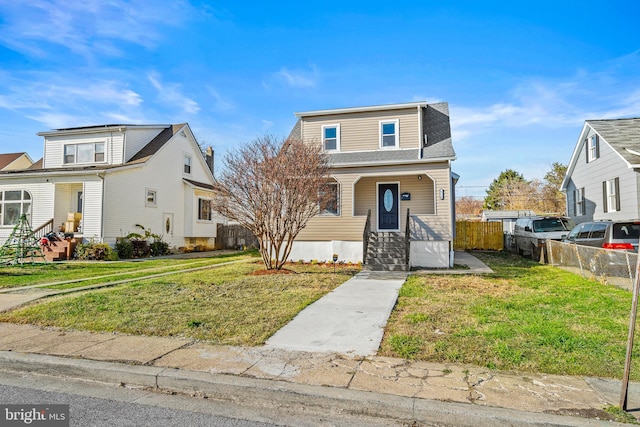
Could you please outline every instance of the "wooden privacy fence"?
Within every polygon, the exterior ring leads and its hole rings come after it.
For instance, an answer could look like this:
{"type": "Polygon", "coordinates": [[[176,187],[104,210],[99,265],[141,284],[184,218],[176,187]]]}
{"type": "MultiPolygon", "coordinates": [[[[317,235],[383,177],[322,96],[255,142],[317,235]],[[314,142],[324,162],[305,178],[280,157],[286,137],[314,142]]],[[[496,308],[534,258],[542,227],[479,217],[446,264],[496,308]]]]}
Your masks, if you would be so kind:
{"type": "Polygon", "coordinates": [[[461,250],[476,249],[485,250],[504,250],[504,239],[503,226],[502,222],[484,222],[456,221],[456,236],[454,242],[454,250],[461,250]]]}

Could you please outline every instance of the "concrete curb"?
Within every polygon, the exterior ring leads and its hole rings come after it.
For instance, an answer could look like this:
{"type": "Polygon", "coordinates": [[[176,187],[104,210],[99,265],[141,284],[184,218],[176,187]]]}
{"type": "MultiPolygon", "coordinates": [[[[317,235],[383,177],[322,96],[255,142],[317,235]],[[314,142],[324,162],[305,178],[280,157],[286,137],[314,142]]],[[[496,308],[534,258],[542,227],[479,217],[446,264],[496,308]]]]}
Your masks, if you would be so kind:
{"type": "Polygon", "coordinates": [[[77,359],[71,359],[45,355],[0,351],[0,369],[17,372],[32,373],[117,384],[144,387],[197,396],[249,406],[258,409],[262,408],[289,413],[293,412],[318,415],[365,416],[430,425],[436,425],[492,427],[497,425],[546,427],[563,426],[575,427],[584,426],[625,426],[623,424],[590,419],[527,412],[469,404],[446,402],[339,388],[315,386],[268,380],[174,369],[77,359]]]}

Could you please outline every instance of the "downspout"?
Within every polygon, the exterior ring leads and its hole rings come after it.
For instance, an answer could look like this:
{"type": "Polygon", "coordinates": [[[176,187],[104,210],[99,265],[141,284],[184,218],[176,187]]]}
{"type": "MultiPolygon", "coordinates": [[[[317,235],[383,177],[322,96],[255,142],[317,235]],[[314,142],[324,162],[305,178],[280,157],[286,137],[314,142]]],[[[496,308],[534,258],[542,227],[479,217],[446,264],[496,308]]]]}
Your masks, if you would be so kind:
{"type": "Polygon", "coordinates": [[[423,157],[422,149],[423,147],[423,126],[424,128],[422,107],[423,108],[420,104],[417,108],[418,110],[419,128],[418,132],[419,132],[418,140],[419,146],[418,155],[418,159],[422,159],[423,157]]]}
{"type": "Polygon", "coordinates": [[[102,186],[101,187],[101,204],[100,231],[100,239],[103,243],[104,241],[104,220],[105,198],[105,186],[104,171],[102,174],[98,172],[97,171],[96,176],[101,179],[102,186]]]}

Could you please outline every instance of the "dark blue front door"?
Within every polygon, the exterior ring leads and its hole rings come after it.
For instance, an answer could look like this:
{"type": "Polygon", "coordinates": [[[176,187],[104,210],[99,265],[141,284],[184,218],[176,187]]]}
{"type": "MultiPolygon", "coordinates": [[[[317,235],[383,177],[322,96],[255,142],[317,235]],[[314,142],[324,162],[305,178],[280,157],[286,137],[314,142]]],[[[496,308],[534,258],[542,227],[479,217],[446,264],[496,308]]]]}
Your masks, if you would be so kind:
{"type": "Polygon", "coordinates": [[[399,230],[399,209],[398,184],[378,184],[378,220],[379,230],[399,230]]]}

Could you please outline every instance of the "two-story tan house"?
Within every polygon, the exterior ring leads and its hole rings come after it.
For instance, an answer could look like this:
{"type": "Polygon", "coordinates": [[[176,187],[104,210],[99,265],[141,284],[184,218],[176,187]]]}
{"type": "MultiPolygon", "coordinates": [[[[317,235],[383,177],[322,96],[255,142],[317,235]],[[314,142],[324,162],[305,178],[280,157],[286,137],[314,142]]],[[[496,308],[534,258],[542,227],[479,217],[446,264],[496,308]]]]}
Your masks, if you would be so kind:
{"type": "Polygon", "coordinates": [[[447,103],[414,102],[410,103],[302,112],[296,113],[298,120],[290,136],[311,143],[322,144],[323,150],[329,155],[330,171],[330,188],[334,195],[334,202],[323,208],[297,237],[290,256],[290,260],[331,260],[335,253],[340,260],[355,262],[362,261],[372,269],[406,269],[410,266],[431,267],[447,267],[453,264],[453,242],[455,226],[454,202],[455,198],[454,187],[458,177],[451,171],[451,162],[456,158],[452,143],[448,107],[447,103]]]}
{"type": "Polygon", "coordinates": [[[92,240],[114,244],[117,238],[132,232],[141,232],[135,225],[139,224],[159,235],[174,248],[215,247],[216,225],[210,202],[213,196],[213,160],[203,155],[187,123],[175,125],[167,124],[150,125],[116,124],[58,129],[39,133],[44,139],[44,159],[28,167],[0,171],[0,245],[7,239],[21,215],[25,215],[34,229],[42,228],[55,232],[60,231],[73,235],[80,240],[92,240]]]}

